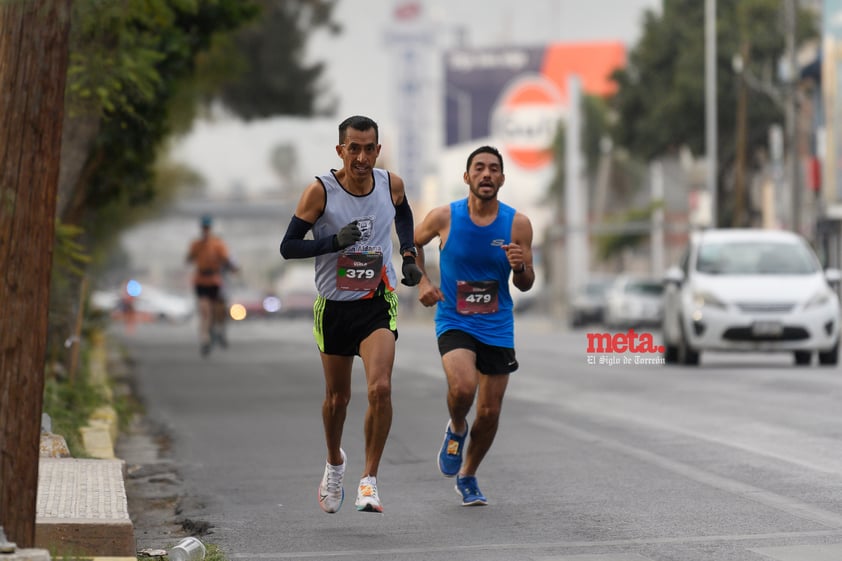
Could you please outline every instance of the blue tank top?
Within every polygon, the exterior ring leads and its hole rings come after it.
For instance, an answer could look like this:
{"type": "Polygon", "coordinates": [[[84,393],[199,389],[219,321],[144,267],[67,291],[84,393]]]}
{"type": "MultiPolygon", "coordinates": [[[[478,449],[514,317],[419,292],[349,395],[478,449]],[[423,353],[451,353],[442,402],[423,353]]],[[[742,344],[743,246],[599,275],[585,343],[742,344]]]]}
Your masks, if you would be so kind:
{"type": "Polygon", "coordinates": [[[467,198],[450,203],[451,216],[449,233],[445,244],[440,253],[440,287],[445,299],[437,304],[436,319],[436,336],[452,329],[460,330],[470,334],[480,341],[488,345],[514,348],[514,329],[513,306],[509,285],[511,269],[502,245],[510,243],[515,209],[501,202],[496,219],[488,226],[478,226],[470,219],[467,198]],[[497,281],[497,311],[490,313],[476,313],[467,315],[457,311],[458,281],[497,281]]]}

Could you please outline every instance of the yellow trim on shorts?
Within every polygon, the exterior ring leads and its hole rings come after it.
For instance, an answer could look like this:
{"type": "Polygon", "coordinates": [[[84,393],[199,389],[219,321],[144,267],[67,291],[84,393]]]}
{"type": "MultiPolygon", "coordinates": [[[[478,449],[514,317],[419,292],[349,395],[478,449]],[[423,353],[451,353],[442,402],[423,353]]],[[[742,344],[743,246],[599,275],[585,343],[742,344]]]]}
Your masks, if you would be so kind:
{"type": "Polygon", "coordinates": [[[323,331],[324,311],[327,300],[321,295],[317,295],[317,297],[313,307],[314,313],[314,318],[313,333],[318,347],[321,352],[324,352],[324,338],[323,331]]]}
{"type": "Polygon", "coordinates": [[[389,324],[390,330],[397,331],[397,325],[398,307],[399,299],[395,291],[386,291],[383,296],[389,304],[389,313],[390,319],[389,324]]]}

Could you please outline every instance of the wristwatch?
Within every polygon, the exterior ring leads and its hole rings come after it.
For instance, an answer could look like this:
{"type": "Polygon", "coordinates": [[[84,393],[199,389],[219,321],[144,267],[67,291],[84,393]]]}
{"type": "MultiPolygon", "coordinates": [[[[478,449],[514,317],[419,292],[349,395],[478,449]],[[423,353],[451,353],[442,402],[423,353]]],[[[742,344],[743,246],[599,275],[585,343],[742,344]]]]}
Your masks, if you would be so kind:
{"type": "Polygon", "coordinates": [[[417,249],[413,246],[414,247],[410,247],[402,248],[400,253],[404,257],[406,253],[410,253],[413,257],[417,257],[417,249]]]}

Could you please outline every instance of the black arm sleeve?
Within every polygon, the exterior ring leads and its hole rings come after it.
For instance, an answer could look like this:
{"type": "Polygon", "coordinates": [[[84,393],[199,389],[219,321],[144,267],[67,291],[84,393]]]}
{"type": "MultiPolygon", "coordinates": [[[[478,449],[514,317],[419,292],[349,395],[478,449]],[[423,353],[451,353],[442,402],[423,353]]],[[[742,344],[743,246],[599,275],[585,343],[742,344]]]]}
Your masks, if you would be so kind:
{"type": "Polygon", "coordinates": [[[308,258],[337,251],[336,246],[336,235],[316,240],[305,240],[304,237],[313,225],[295,216],[293,216],[280,246],[280,253],[284,259],[308,258]]]}
{"type": "Polygon", "coordinates": [[[400,245],[400,254],[407,250],[414,249],[414,221],[412,212],[406,196],[405,195],[403,201],[395,207],[395,226],[400,245]]]}

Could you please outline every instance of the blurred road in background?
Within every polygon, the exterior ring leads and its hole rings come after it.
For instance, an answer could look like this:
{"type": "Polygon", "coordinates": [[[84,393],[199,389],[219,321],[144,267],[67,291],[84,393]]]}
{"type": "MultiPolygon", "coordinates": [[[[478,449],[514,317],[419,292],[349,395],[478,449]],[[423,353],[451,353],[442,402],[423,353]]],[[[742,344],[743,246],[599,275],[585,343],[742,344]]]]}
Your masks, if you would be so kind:
{"type": "Polygon", "coordinates": [[[344,508],[330,516],[319,509],[316,496],[325,461],[321,411],[324,381],[308,320],[242,322],[229,327],[230,348],[200,358],[194,326],[143,324],[130,336],[121,335],[135,360],[136,383],[150,418],[168,428],[186,499],[182,516],[209,526],[202,540],[220,546],[231,560],[350,560],[731,561],[822,561],[842,559],[842,419],[839,414],[842,391],[839,369],[793,367],[791,355],[705,355],[700,367],[686,368],[651,364],[658,354],[593,355],[587,352],[587,334],[536,316],[523,316],[517,326],[519,369],[512,377],[496,442],[477,475],[490,504],[486,507],[462,508],[452,480],[441,477],[434,462],[447,419],[444,380],[429,319],[402,319],[393,382],[394,422],[378,480],[384,515],[355,512],[353,499],[362,464],[365,395],[361,364],[355,365],[353,394],[342,443],[349,457],[344,508]]]}

